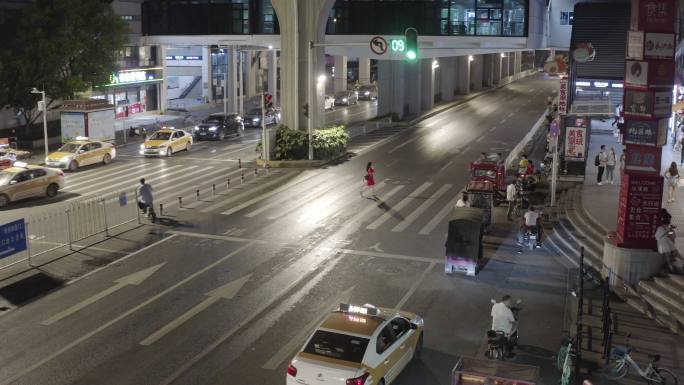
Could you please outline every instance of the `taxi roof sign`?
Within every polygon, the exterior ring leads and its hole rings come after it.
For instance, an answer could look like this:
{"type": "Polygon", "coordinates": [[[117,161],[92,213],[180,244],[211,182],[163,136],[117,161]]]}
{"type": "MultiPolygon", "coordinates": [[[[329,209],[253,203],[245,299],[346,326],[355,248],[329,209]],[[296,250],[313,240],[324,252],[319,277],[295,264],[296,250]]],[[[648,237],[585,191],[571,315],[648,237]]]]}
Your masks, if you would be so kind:
{"type": "Polygon", "coordinates": [[[18,162],[14,162],[13,166],[15,167],[22,168],[27,168],[28,164],[26,162],[16,161],[18,162]]]}
{"type": "Polygon", "coordinates": [[[376,316],[379,314],[379,309],[372,305],[367,304],[363,306],[353,305],[340,303],[339,310],[346,313],[351,313],[367,315],[376,316]]]}
{"type": "Polygon", "coordinates": [[[88,141],[89,139],[88,137],[84,136],[78,136],[74,139],[77,141],[88,141]]]}

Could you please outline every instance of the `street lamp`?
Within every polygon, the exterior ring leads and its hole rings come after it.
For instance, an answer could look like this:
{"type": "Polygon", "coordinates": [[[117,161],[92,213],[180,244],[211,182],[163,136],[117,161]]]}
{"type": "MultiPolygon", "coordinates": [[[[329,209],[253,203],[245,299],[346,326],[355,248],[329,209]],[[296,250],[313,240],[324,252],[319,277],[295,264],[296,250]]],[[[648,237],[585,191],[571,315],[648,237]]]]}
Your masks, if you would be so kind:
{"type": "Polygon", "coordinates": [[[46,106],[46,96],[44,90],[40,91],[34,87],[30,92],[33,94],[41,94],[42,100],[38,102],[38,111],[42,111],[43,117],[44,141],[45,158],[47,159],[49,151],[48,150],[48,135],[47,131],[46,106]]]}

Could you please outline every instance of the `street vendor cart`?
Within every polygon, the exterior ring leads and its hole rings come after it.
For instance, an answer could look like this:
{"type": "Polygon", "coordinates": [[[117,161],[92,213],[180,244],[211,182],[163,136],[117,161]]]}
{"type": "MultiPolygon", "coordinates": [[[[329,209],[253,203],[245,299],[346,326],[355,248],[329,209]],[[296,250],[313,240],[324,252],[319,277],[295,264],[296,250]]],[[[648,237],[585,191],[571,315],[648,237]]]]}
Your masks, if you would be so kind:
{"type": "Polygon", "coordinates": [[[468,196],[468,200],[470,203],[470,207],[481,208],[482,222],[484,226],[484,231],[488,232],[492,222],[492,211],[495,199],[495,188],[493,182],[486,180],[477,180],[469,182],[466,188],[466,192],[468,196]]]}
{"type": "Polygon", "coordinates": [[[493,203],[495,206],[502,202],[506,202],[506,168],[501,155],[494,153],[488,153],[485,158],[470,163],[469,168],[469,173],[470,181],[488,181],[492,183],[493,187],[493,203]]]}
{"type": "Polygon", "coordinates": [[[481,209],[464,207],[456,209],[449,223],[446,243],[445,262],[445,273],[450,274],[457,272],[461,272],[473,277],[476,274],[479,263],[482,257],[482,245],[483,229],[481,209]]]}
{"type": "Polygon", "coordinates": [[[535,366],[511,363],[507,362],[479,359],[468,357],[460,357],[452,370],[451,377],[451,385],[536,385],[539,381],[539,368],[535,366]]]}

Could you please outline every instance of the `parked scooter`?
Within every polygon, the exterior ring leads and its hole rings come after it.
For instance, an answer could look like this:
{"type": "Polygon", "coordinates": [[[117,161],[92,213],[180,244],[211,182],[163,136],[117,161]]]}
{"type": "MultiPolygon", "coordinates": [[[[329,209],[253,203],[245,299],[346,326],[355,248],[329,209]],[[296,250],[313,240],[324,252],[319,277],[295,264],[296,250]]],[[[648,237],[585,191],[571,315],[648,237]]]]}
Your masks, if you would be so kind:
{"type": "Polygon", "coordinates": [[[538,236],[539,238],[538,229],[535,225],[534,227],[528,227],[525,231],[524,235],[523,236],[523,244],[528,247],[529,247],[530,252],[532,250],[539,245],[538,236]]]}
{"type": "Polygon", "coordinates": [[[140,126],[134,127],[136,126],[131,126],[129,129],[129,136],[132,137],[139,136],[146,137],[147,131],[145,127],[144,126],[140,126]]]}
{"type": "MultiPolygon", "coordinates": [[[[508,350],[513,351],[518,345],[519,334],[518,329],[518,316],[519,312],[522,308],[520,299],[518,299],[514,306],[510,307],[516,321],[510,334],[507,338],[503,331],[487,330],[488,345],[485,354],[486,357],[492,359],[504,360],[508,350]]],[[[491,304],[496,304],[497,300],[491,299],[491,304]]]]}

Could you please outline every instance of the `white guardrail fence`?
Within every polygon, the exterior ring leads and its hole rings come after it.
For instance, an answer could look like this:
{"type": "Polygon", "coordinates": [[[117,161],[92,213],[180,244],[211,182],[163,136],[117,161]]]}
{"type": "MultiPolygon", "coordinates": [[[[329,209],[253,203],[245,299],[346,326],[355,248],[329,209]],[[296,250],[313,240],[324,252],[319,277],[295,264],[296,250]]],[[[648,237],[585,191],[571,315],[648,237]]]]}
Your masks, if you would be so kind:
{"type": "Polygon", "coordinates": [[[67,247],[73,251],[84,247],[75,243],[99,234],[109,235],[110,230],[126,224],[140,221],[140,211],[137,205],[136,190],[128,190],[114,193],[75,201],[60,207],[47,210],[39,214],[23,219],[24,226],[21,230],[21,220],[0,226],[0,270],[25,262],[31,265],[31,259],[58,249],[67,247]]]}

